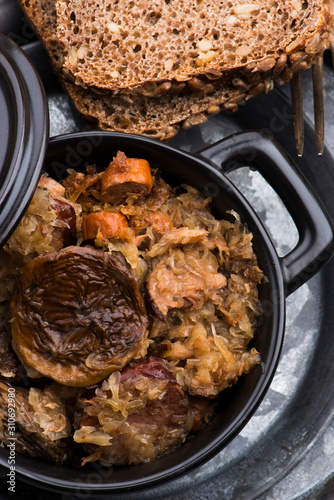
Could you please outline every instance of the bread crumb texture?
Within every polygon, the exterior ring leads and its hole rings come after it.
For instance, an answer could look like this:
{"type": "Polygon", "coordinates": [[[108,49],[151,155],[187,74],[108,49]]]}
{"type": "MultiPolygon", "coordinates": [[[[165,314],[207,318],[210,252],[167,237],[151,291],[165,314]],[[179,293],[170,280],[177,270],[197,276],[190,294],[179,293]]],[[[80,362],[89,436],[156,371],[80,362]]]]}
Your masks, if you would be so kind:
{"type": "Polygon", "coordinates": [[[263,65],[262,71],[270,70],[282,54],[290,54],[302,48],[304,53],[311,54],[323,50],[328,44],[329,32],[327,24],[333,1],[301,0],[278,1],[268,0],[211,1],[197,0],[139,0],[133,1],[105,0],[56,0],[57,22],[57,37],[63,47],[64,67],[82,86],[93,86],[104,89],[125,89],[165,81],[185,82],[197,75],[205,75],[214,80],[221,77],[221,73],[239,67],[244,67],[255,60],[263,65]]]}
{"type": "Polygon", "coordinates": [[[100,0],[18,0],[25,14],[35,29],[50,57],[50,62],[64,89],[72,99],[77,109],[93,128],[138,134],[165,141],[171,138],[180,130],[205,122],[209,116],[223,110],[231,114],[252,98],[272,90],[275,84],[281,85],[290,81],[294,73],[309,68],[329,45],[333,34],[333,0],[248,1],[142,0],[133,1],[100,0]]]}

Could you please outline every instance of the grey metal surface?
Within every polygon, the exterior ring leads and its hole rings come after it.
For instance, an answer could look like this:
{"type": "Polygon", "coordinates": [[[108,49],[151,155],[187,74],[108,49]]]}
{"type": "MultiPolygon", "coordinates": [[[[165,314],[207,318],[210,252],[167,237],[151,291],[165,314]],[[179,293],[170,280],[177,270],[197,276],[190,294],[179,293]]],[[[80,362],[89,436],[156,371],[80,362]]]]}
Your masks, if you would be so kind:
{"type": "MultiPolygon", "coordinates": [[[[330,498],[334,472],[334,419],[332,415],[334,383],[331,377],[333,369],[329,364],[330,350],[334,351],[330,341],[329,330],[334,329],[326,313],[334,294],[329,292],[333,263],[327,271],[322,272],[290,296],[287,301],[286,335],[281,359],[272,384],[260,407],[243,431],[217,456],[195,471],[173,482],[150,491],[128,495],[127,499],[204,500],[296,500],[330,498]],[[322,358],[317,359],[318,351],[328,365],[322,366],[322,358]],[[310,401],[305,397],[309,385],[310,401]],[[327,356],[323,340],[328,343],[327,356]]],[[[334,188],[334,178],[330,169],[334,151],[334,93],[333,78],[330,68],[325,66],[327,151],[323,159],[316,157],[312,132],[313,110],[311,75],[308,71],[304,76],[304,92],[305,114],[310,121],[308,126],[306,155],[301,160],[295,155],[291,110],[284,96],[289,96],[289,88],[285,87],[269,96],[259,97],[257,106],[250,104],[235,115],[220,114],[210,118],[207,122],[188,131],[179,133],[170,143],[193,152],[237,131],[252,126],[267,130],[285,147],[322,195],[329,201],[334,188]]],[[[267,226],[280,255],[284,255],[296,244],[296,232],[293,224],[277,196],[259,175],[246,169],[229,175],[232,180],[251,202],[267,226]]],[[[67,97],[55,90],[48,94],[51,136],[78,130],[83,126],[67,97]]],[[[78,490],[75,495],[53,495],[20,485],[17,499],[25,492],[25,498],[95,499],[94,492],[78,490]]],[[[0,488],[0,500],[8,499],[4,480],[0,488]]],[[[124,498],[113,494],[112,499],[124,498]]]]}

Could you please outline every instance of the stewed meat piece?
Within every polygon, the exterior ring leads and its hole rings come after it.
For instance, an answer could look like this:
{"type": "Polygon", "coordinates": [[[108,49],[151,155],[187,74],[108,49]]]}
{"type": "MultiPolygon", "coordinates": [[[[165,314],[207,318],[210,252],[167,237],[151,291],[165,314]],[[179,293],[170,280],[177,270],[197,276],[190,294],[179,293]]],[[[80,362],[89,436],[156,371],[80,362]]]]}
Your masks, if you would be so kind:
{"type": "Polygon", "coordinates": [[[19,362],[13,351],[11,347],[11,336],[9,323],[10,315],[7,304],[0,304],[0,375],[5,378],[10,379],[16,378],[19,372],[19,362]]]}
{"type": "Polygon", "coordinates": [[[136,464],[150,461],[172,450],[183,443],[192,427],[194,419],[188,398],[171,373],[167,363],[152,356],[132,363],[119,372],[114,373],[91,394],[87,392],[79,398],[74,441],[83,444],[84,448],[90,455],[84,459],[84,463],[91,461],[98,460],[105,465],[122,464],[136,464]]]}
{"type": "Polygon", "coordinates": [[[64,405],[51,389],[47,388],[42,391],[31,387],[29,391],[20,387],[14,388],[9,384],[0,381],[0,441],[9,446],[14,442],[16,452],[62,464],[69,459],[69,451],[65,441],[71,434],[71,424],[66,414],[64,405]]]}
{"type": "Polygon", "coordinates": [[[39,183],[32,200],[24,216],[8,241],[4,247],[5,252],[12,254],[15,253],[23,255],[26,260],[31,258],[38,254],[59,250],[65,246],[76,243],[76,226],[77,218],[76,211],[73,204],[61,196],[63,192],[59,183],[47,178],[42,178],[39,183]]]}
{"type": "Polygon", "coordinates": [[[74,240],[76,236],[76,214],[73,205],[68,202],[65,198],[65,187],[50,177],[45,177],[41,176],[37,187],[47,190],[51,199],[51,204],[56,212],[58,219],[61,223],[58,228],[55,224],[54,231],[53,240],[59,239],[59,243],[55,240],[54,244],[55,249],[59,249],[63,247],[74,243],[74,240]]]}

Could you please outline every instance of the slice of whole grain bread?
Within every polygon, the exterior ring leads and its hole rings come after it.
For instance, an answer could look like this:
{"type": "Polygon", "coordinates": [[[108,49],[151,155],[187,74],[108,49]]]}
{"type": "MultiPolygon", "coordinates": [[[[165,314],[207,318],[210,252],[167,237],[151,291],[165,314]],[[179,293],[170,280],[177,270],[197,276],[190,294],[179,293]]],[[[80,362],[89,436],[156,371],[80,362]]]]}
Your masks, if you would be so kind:
{"type": "MultiPolygon", "coordinates": [[[[90,86],[77,85],[76,80],[68,79],[68,72],[64,70],[64,54],[62,44],[58,39],[56,30],[57,22],[56,0],[18,0],[25,14],[35,29],[50,56],[50,61],[64,88],[71,97],[79,112],[86,118],[92,121],[97,128],[145,135],[165,141],[175,135],[180,127],[188,128],[206,120],[209,114],[216,113],[221,109],[231,112],[236,111],[240,103],[244,104],[248,99],[261,93],[271,91],[275,82],[285,83],[290,80],[294,72],[303,70],[310,66],[318,56],[322,56],[324,47],[328,45],[330,32],[329,24],[321,36],[314,35],[305,47],[305,38],[300,46],[297,40],[289,54],[281,53],[270,69],[266,60],[249,62],[240,72],[232,73],[234,77],[222,85],[215,87],[209,91],[201,89],[189,92],[185,90],[168,93],[162,93],[156,98],[134,93],[126,89],[116,96],[111,90],[90,86]]],[[[324,6],[327,2],[314,0],[310,3],[324,6]]],[[[328,24],[332,22],[332,17],[328,12],[328,24]]],[[[69,2],[70,6],[75,2],[69,2]]]]}
{"type": "MultiPolygon", "coordinates": [[[[93,122],[99,129],[141,134],[163,140],[167,140],[176,134],[181,124],[188,126],[205,121],[208,114],[218,112],[220,108],[215,105],[215,100],[210,98],[201,104],[196,103],[197,97],[192,104],[187,97],[181,98],[176,96],[174,103],[168,97],[164,101],[152,100],[142,96],[135,97],[129,96],[118,97],[112,96],[105,92],[99,94],[90,89],[84,89],[65,79],[62,75],[62,69],[63,57],[61,47],[56,35],[56,17],[55,0],[18,0],[21,8],[39,36],[50,58],[50,62],[64,88],[69,94],[78,110],[84,117],[93,122]],[[198,116],[193,116],[194,112],[198,116]],[[188,123],[184,123],[188,118],[188,123]]],[[[224,100],[219,98],[216,102],[224,100]]]]}
{"type": "MultiPolygon", "coordinates": [[[[180,128],[186,129],[206,121],[209,115],[218,113],[222,102],[226,101],[233,95],[238,93],[232,88],[225,88],[217,91],[213,94],[200,96],[185,96],[179,95],[163,96],[158,99],[151,99],[144,96],[123,96],[115,97],[108,95],[98,95],[89,89],[83,90],[73,83],[64,82],[66,89],[79,112],[87,119],[94,122],[98,129],[138,134],[161,140],[167,140],[173,137],[180,128]]],[[[237,105],[233,103],[233,109],[237,109],[237,105]]]]}
{"type": "Polygon", "coordinates": [[[64,57],[63,68],[76,84],[104,89],[141,93],[149,97],[170,91],[175,93],[187,87],[187,91],[213,92],[223,84],[228,85],[252,63],[258,71],[265,72],[272,70],[282,56],[293,57],[294,63],[300,63],[305,59],[324,50],[327,45],[331,29],[330,20],[333,0],[288,0],[275,2],[271,0],[240,0],[236,1],[198,0],[139,0],[133,1],[105,0],[101,2],[94,0],[56,0],[57,20],[57,38],[61,43],[64,57]]]}

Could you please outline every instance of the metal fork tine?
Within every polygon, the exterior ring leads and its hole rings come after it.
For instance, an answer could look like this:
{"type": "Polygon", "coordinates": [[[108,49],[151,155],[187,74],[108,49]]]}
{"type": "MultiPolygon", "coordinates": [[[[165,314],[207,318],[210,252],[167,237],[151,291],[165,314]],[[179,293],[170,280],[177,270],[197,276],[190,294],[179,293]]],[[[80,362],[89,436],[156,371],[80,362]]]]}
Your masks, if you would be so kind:
{"type": "Polygon", "coordinates": [[[291,80],[291,87],[292,105],[294,120],[294,131],[296,143],[296,147],[298,156],[302,156],[303,152],[304,144],[304,130],[303,107],[302,78],[302,73],[300,72],[294,74],[291,80]]]}
{"type": "Polygon", "coordinates": [[[322,155],[324,147],[324,130],[325,126],[324,121],[324,91],[323,68],[323,58],[319,57],[316,62],[312,66],[313,89],[314,103],[314,120],[316,143],[318,155],[322,155]]]}

